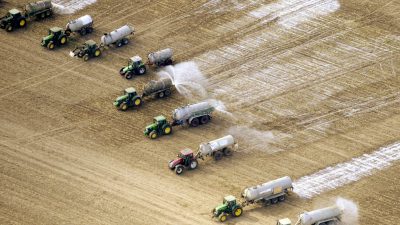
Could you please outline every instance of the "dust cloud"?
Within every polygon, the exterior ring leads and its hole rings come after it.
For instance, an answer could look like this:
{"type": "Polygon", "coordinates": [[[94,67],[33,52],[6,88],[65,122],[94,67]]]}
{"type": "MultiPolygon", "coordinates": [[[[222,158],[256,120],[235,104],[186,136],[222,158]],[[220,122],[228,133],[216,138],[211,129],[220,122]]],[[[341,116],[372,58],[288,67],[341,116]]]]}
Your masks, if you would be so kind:
{"type": "Polygon", "coordinates": [[[336,200],[336,206],[337,206],[344,211],[341,217],[341,221],[340,224],[343,225],[357,225],[358,223],[358,208],[356,204],[353,201],[339,197],[336,200]]]}

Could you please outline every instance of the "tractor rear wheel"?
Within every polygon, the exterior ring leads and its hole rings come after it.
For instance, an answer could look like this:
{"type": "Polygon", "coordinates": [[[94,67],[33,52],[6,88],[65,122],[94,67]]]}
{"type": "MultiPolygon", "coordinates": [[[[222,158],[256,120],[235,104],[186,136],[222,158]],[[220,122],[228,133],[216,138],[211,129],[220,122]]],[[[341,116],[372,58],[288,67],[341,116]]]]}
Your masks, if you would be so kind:
{"type": "Polygon", "coordinates": [[[54,41],[50,41],[47,45],[47,48],[51,50],[53,50],[55,46],[53,42],[54,41]]]}
{"type": "Polygon", "coordinates": [[[232,155],[232,152],[230,148],[224,148],[223,150],[223,154],[226,156],[228,156],[232,155]]]}
{"type": "Polygon", "coordinates": [[[190,169],[196,169],[198,165],[198,161],[195,159],[193,160],[192,160],[189,166],[190,169]]]}
{"type": "Polygon", "coordinates": [[[163,128],[163,132],[166,136],[167,135],[171,134],[172,130],[171,126],[169,125],[164,125],[163,128]]]}
{"type": "Polygon", "coordinates": [[[232,211],[232,215],[236,217],[240,217],[242,215],[243,209],[239,206],[235,207],[232,211]]]}
{"type": "Polygon", "coordinates": [[[67,39],[66,36],[62,36],[59,40],[60,45],[63,45],[67,43],[67,39]]]}
{"type": "Polygon", "coordinates": [[[226,213],[221,213],[218,218],[220,222],[225,222],[227,220],[227,216],[226,213]]]}
{"type": "Polygon", "coordinates": [[[210,120],[208,115],[204,115],[206,116],[202,116],[200,120],[201,124],[207,124],[210,120]]]}
{"type": "Polygon", "coordinates": [[[184,169],[185,168],[181,165],[177,165],[175,168],[175,173],[178,175],[182,174],[184,169]]]}
{"type": "Polygon", "coordinates": [[[85,61],[88,61],[90,58],[88,54],[85,54],[83,57],[84,62],[85,61]]]}
{"type": "Polygon", "coordinates": [[[9,32],[13,31],[13,26],[11,24],[7,24],[5,28],[7,32],[9,32]]]}
{"type": "Polygon", "coordinates": [[[19,21],[19,25],[21,28],[26,26],[26,20],[25,19],[22,19],[19,21]]]}
{"type": "Polygon", "coordinates": [[[153,132],[150,132],[149,136],[151,139],[155,139],[159,136],[158,135],[156,131],[151,131],[153,132]]]}
{"type": "Polygon", "coordinates": [[[121,103],[119,107],[120,110],[125,111],[128,109],[128,105],[125,103],[121,103]]]}
{"type": "Polygon", "coordinates": [[[132,79],[133,75],[131,71],[129,71],[125,74],[125,78],[129,80],[130,79],[132,79]]]}
{"type": "Polygon", "coordinates": [[[190,123],[190,124],[192,127],[196,127],[199,126],[199,119],[197,118],[193,118],[190,123]]]}
{"type": "Polygon", "coordinates": [[[138,71],[139,75],[142,75],[146,73],[146,68],[147,67],[143,66],[139,68],[138,71]]]}
{"type": "Polygon", "coordinates": [[[142,104],[142,100],[139,96],[138,98],[134,99],[134,105],[137,107],[141,105],[142,104]]]}
{"type": "Polygon", "coordinates": [[[217,160],[221,160],[223,156],[223,153],[220,151],[216,151],[214,154],[214,160],[219,161],[217,160]]]}
{"type": "Polygon", "coordinates": [[[96,57],[99,57],[101,54],[102,53],[100,49],[96,49],[94,53],[95,58],[96,57]]]}

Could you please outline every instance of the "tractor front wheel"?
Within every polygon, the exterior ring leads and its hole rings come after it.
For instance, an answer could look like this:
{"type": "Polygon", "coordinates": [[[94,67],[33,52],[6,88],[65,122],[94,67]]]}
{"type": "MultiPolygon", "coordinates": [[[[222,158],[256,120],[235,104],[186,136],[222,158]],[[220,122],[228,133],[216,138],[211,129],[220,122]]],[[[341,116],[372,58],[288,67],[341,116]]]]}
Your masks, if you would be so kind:
{"type": "Polygon", "coordinates": [[[150,132],[149,137],[152,139],[156,139],[158,136],[156,132],[155,131],[151,131],[153,132],[150,132]]]}
{"type": "Polygon", "coordinates": [[[47,48],[51,50],[53,50],[55,46],[53,42],[51,41],[47,44],[47,48]]]}
{"type": "Polygon", "coordinates": [[[9,32],[13,31],[13,26],[11,24],[7,24],[5,28],[7,32],[9,32]]]}
{"type": "Polygon", "coordinates": [[[238,217],[242,215],[243,209],[239,206],[233,209],[235,210],[232,211],[232,215],[236,217],[238,217]]]}
{"type": "Polygon", "coordinates": [[[178,175],[182,174],[184,169],[185,168],[181,165],[177,165],[175,168],[175,173],[178,175]]]}
{"type": "Polygon", "coordinates": [[[121,76],[125,75],[124,71],[124,67],[120,69],[119,73],[121,76]]]}
{"type": "Polygon", "coordinates": [[[227,214],[225,213],[221,213],[218,218],[220,222],[225,222],[227,219],[227,214]]]}
{"type": "Polygon", "coordinates": [[[130,79],[132,79],[133,75],[131,71],[129,71],[125,74],[125,78],[129,80],[130,79]]]}
{"type": "Polygon", "coordinates": [[[90,58],[88,54],[85,54],[83,57],[84,62],[85,61],[88,61],[90,58]]]}
{"type": "Polygon", "coordinates": [[[121,109],[119,110],[126,111],[128,109],[128,105],[125,103],[121,103],[119,107],[121,109]]]}

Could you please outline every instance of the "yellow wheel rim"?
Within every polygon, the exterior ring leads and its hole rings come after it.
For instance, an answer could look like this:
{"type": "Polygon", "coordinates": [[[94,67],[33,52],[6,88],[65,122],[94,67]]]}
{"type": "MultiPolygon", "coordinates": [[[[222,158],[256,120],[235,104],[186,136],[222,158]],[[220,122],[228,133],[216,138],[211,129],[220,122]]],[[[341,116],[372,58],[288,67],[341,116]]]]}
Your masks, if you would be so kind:
{"type": "Polygon", "coordinates": [[[20,22],[20,26],[24,26],[26,22],[24,21],[26,20],[21,20],[20,22]]]}
{"type": "Polygon", "coordinates": [[[100,55],[100,51],[98,50],[95,51],[95,56],[99,56],[100,55]]]}
{"type": "Polygon", "coordinates": [[[242,209],[238,208],[237,210],[236,208],[235,214],[236,216],[240,216],[242,213],[242,209]]]}
{"type": "Polygon", "coordinates": [[[227,220],[225,219],[227,219],[225,215],[224,215],[220,217],[220,221],[223,222],[227,220]]]}
{"type": "Polygon", "coordinates": [[[157,136],[154,132],[151,136],[152,139],[155,139],[157,136]]]}
{"type": "Polygon", "coordinates": [[[124,104],[122,107],[123,110],[126,110],[127,109],[127,105],[124,104]]]}
{"type": "Polygon", "coordinates": [[[9,25],[8,30],[11,31],[12,29],[11,25],[10,27],[9,25]]]}
{"type": "Polygon", "coordinates": [[[168,126],[165,130],[165,133],[168,134],[171,132],[171,128],[169,127],[168,126]]]}
{"type": "Polygon", "coordinates": [[[140,105],[141,101],[140,99],[136,99],[135,102],[136,107],[137,106],[140,105]]]}
{"type": "Polygon", "coordinates": [[[54,47],[54,44],[50,44],[49,47],[51,49],[55,48],[54,47]]]}
{"type": "Polygon", "coordinates": [[[63,45],[66,41],[66,38],[64,36],[61,40],[61,42],[63,45]]]}

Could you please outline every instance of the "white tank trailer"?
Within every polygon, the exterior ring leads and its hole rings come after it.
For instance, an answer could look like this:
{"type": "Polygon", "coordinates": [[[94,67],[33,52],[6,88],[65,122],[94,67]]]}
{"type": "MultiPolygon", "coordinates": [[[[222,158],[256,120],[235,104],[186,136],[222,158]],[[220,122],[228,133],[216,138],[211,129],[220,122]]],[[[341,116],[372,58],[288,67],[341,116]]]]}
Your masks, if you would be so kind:
{"type": "Polygon", "coordinates": [[[149,53],[148,56],[148,63],[149,65],[164,66],[172,64],[172,61],[173,51],[171,48],[167,48],[156,52],[149,53]]]}
{"type": "Polygon", "coordinates": [[[25,16],[28,17],[36,16],[37,18],[42,19],[46,17],[48,17],[52,15],[52,5],[51,0],[43,0],[45,1],[40,1],[32,3],[27,4],[25,7],[25,16]]]}
{"type": "Polygon", "coordinates": [[[318,225],[323,224],[332,223],[340,221],[340,218],[343,212],[343,210],[336,206],[330,206],[332,207],[328,207],[320,209],[319,209],[309,212],[305,212],[301,214],[300,213],[299,220],[296,224],[297,225],[318,225]]]}
{"type": "Polygon", "coordinates": [[[82,35],[84,35],[88,33],[92,33],[93,31],[93,20],[91,16],[89,15],[85,15],[77,19],[71,21],[67,23],[65,32],[68,35],[73,32],[78,32],[82,35]]]}
{"type": "Polygon", "coordinates": [[[231,152],[239,147],[237,143],[232,135],[228,135],[221,138],[211,141],[207,143],[201,143],[199,147],[199,150],[197,154],[197,157],[204,159],[203,157],[206,156],[210,156],[214,157],[215,160],[219,160],[224,156],[229,156],[233,153],[231,152]]]}
{"type": "Polygon", "coordinates": [[[211,106],[208,102],[204,101],[206,102],[201,102],[196,104],[188,105],[174,110],[173,112],[172,119],[173,119],[172,126],[189,124],[191,126],[196,127],[201,124],[205,124],[209,122],[211,118],[211,113],[215,110],[213,106],[211,106]]]}
{"type": "Polygon", "coordinates": [[[157,81],[155,81],[153,80],[148,83],[144,85],[143,90],[142,97],[151,96],[149,95],[154,95],[160,98],[166,97],[170,95],[171,93],[171,89],[173,86],[172,80],[169,78],[164,78],[157,81]]]}
{"type": "Polygon", "coordinates": [[[247,205],[248,204],[255,203],[259,202],[267,204],[274,204],[280,201],[284,201],[288,192],[293,190],[292,181],[289,176],[287,176],[271,181],[267,182],[263,184],[251,187],[244,189],[242,193],[242,197],[247,205]]]}
{"type": "Polygon", "coordinates": [[[109,45],[114,44],[118,47],[120,47],[129,43],[129,39],[128,38],[129,35],[133,35],[134,31],[134,28],[127,25],[125,25],[109,33],[105,33],[101,38],[101,41],[102,45],[109,45]]]}

